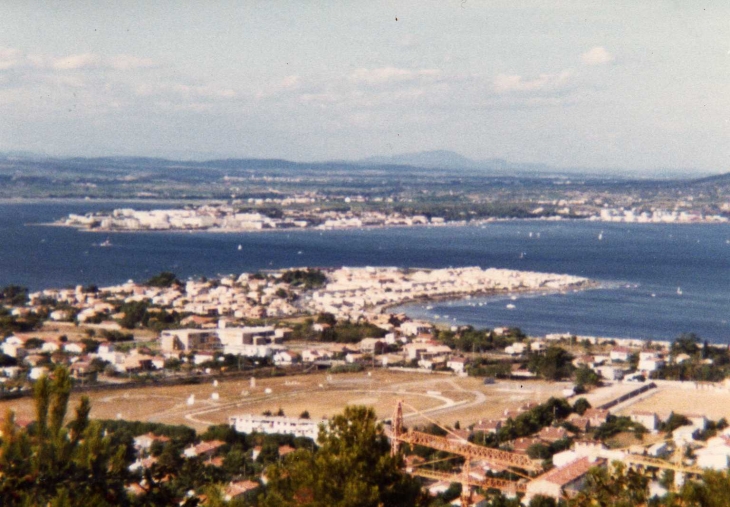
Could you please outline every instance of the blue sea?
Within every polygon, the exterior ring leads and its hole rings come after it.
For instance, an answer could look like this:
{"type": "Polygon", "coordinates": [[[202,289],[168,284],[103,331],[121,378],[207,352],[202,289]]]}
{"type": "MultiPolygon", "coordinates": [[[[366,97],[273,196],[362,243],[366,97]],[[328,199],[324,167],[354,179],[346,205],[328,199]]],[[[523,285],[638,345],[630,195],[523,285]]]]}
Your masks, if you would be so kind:
{"type": "Polygon", "coordinates": [[[469,324],[479,327],[516,326],[533,335],[560,332],[588,335],[667,340],[689,331],[713,342],[730,343],[730,224],[667,225],[578,222],[513,221],[474,226],[400,228],[339,231],[282,231],[258,233],[90,233],[67,228],[36,225],[76,213],[125,207],[144,209],[166,207],[156,203],[67,202],[0,203],[0,286],[12,283],[36,289],[94,283],[102,286],[132,279],[142,281],[163,270],[173,271],[180,277],[209,276],[300,266],[391,266],[412,267],[483,266],[573,274],[599,280],[604,288],[574,293],[524,296],[517,299],[484,298],[404,307],[409,314],[455,324],[469,324]],[[113,246],[104,248],[97,245],[108,238],[113,246]]]}

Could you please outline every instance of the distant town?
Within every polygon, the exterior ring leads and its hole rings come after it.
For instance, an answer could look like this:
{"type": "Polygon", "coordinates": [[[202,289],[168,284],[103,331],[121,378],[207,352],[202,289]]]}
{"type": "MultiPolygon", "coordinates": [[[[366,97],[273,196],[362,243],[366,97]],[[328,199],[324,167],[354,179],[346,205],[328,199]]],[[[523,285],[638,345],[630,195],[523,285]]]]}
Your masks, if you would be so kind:
{"type": "MultiPolygon", "coordinates": [[[[465,224],[466,220],[457,220],[420,214],[412,215],[371,210],[331,210],[315,207],[310,209],[270,208],[260,211],[255,208],[244,208],[227,205],[203,205],[177,209],[135,210],[130,208],[116,209],[109,213],[95,212],[82,215],[71,214],[55,224],[100,232],[123,231],[179,231],[241,232],[290,229],[318,229],[322,230],[406,226],[439,226],[447,224],[465,224]]],[[[554,213],[546,214],[545,207],[537,207],[530,212],[534,218],[557,220],[568,218],[580,218],[592,221],[638,223],[727,223],[730,219],[720,214],[707,215],[684,211],[619,209],[605,208],[593,214],[582,209],[571,208],[569,203],[555,202],[557,207],[554,213]]],[[[297,199],[279,201],[251,202],[260,207],[285,204],[297,199]]],[[[471,220],[477,223],[497,219],[488,218],[471,220]]],[[[353,202],[348,198],[346,202],[353,202]]]]}

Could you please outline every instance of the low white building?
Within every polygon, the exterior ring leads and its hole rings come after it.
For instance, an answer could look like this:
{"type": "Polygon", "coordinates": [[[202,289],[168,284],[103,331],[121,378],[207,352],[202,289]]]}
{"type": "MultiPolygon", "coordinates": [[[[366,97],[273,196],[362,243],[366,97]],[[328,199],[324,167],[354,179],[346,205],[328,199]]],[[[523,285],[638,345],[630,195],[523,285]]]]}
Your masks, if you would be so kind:
{"type": "Polygon", "coordinates": [[[708,468],[716,470],[726,470],[730,464],[730,437],[724,436],[715,437],[708,439],[706,447],[695,451],[695,455],[697,459],[697,465],[702,468],[708,468]]]}
{"type": "Polygon", "coordinates": [[[659,418],[656,413],[648,411],[633,411],[630,416],[631,420],[642,425],[650,431],[654,432],[658,429],[659,425],[659,418]]]}
{"type": "Polygon", "coordinates": [[[282,416],[267,416],[259,415],[245,414],[230,417],[229,421],[231,425],[236,431],[248,434],[256,432],[270,434],[289,434],[298,437],[306,437],[316,441],[322,421],[311,419],[305,419],[282,416]]]}
{"type": "Polygon", "coordinates": [[[447,360],[446,367],[457,373],[464,373],[468,363],[468,359],[464,357],[452,357],[447,360]]]}

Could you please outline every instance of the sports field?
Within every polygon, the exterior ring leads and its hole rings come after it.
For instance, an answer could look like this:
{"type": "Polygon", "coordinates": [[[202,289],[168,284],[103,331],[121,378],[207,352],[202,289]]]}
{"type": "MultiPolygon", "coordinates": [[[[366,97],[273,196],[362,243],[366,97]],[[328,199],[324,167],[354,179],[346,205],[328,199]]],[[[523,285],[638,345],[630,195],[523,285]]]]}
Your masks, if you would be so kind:
{"type": "MultiPolygon", "coordinates": [[[[329,375],[325,373],[263,379],[257,379],[253,387],[249,379],[215,383],[212,379],[202,384],[94,392],[90,394],[93,418],[137,420],[173,424],[186,424],[200,431],[212,424],[227,423],[230,416],[238,414],[260,414],[267,410],[275,413],[281,408],[288,416],[298,416],[306,409],[312,418],[330,417],[342,411],[345,406],[358,404],[372,406],[380,418],[390,418],[397,400],[404,400],[404,414],[408,424],[423,423],[431,419],[450,426],[457,420],[464,426],[483,418],[497,418],[506,409],[515,408],[528,401],[542,402],[552,396],[560,396],[565,383],[503,381],[485,387],[479,379],[431,374],[376,371],[369,374],[363,373],[329,375]]],[[[7,407],[15,410],[18,418],[33,419],[33,404],[30,398],[0,402],[2,413],[7,407]]],[[[79,396],[73,395],[71,403],[76,404],[79,396]]]]}

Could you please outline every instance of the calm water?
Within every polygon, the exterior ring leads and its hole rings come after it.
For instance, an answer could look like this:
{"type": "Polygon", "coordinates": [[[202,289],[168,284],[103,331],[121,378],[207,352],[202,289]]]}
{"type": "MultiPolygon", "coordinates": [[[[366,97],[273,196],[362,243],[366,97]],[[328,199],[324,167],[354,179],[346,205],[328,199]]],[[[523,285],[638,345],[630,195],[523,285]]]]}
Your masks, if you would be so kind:
{"type": "MultiPolygon", "coordinates": [[[[516,221],[483,226],[342,231],[303,231],[239,234],[144,233],[94,234],[67,228],[24,225],[51,221],[71,213],[114,208],[122,204],[76,202],[47,204],[0,204],[0,285],[15,283],[35,289],[93,283],[101,285],[121,282],[128,279],[143,280],[163,270],[171,270],[181,277],[201,275],[207,276],[295,266],[393,266],[439,267],[472,265],[576,274],[602,281],[612,288],[558,295],[523,297],[516,300],[483,299],[409,307],[411,315],[485,327],[513,325],[535,334],[557,332],[652,339],[671,339],[683,332],[694,332],[711,341],[730,343],[730,225],[665,225],[533,222],[516,221]],[[108,238],[113,246],[106,248],[94,246],[108,238]]],[[[139,208],[161,207],[153,204],[133,206],[139,208]]]]}

